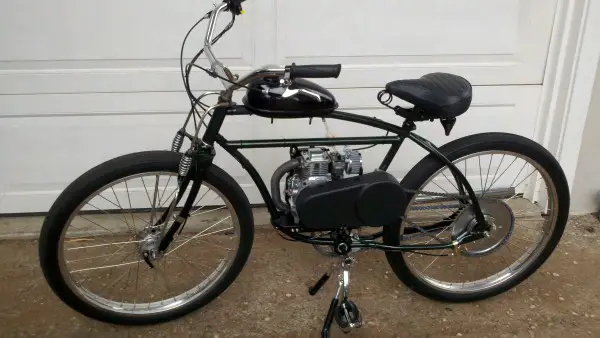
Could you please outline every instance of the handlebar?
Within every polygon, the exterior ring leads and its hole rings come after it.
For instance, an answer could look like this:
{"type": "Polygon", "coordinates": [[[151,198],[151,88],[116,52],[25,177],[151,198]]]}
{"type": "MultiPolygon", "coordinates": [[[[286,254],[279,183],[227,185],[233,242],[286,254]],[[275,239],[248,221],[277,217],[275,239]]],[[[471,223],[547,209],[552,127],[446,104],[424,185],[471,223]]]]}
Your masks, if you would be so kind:
{"type": "Polygon", "coordinates": [[[225,11],[231,12],[233,17],[226,29],[229,29],[233,24],[235,16],[242,13],[241,3],[246,0],[224,0],[221,4],[215,7],[211,13],[204,42],[204,51],[214,73],[219,76],[226,90],[226,96],[230,96],[233,90],[245,85],[254,79],[275,76],[292,80],[295,78],[336,78],[340,75],[341,69],[341,64],[325,65],[299,65],[293,64],[284,68],[273,66],[264,67],[245,76],[238,81],[233,75],[216,57],[212,51],[211,47],[214,42],[213,36],[217,20],[220,14],[225,11]]]}
{"type": "MultiPolygon", "coordinates": [[[[211,49],[213,41],[213,35],[218,17],[221,12],[228,9],[230,5],[229,0],[223,2],[213,10],[210,16],[210,20],[208,24],[204,44],[204,50],[205,54],[211,65],[212,71],[221,77],[221,81],[226,89],[232,84],[222,79],[225,78],[230,80],[230,82],[234,80],[232,75],[227,69],[215,56],[211,49]]],[[[229,25],[233,25],[233,20],[232,20],[229,25]]],[[[232,11],[233,15],[236,14],[232,11]]]]}
{"type": "Polygon", "coordinates": [[[290,66],[286,67],[287,71],[289,68],[290,79],[299,78],[336,78],[340,75],[341,69],[341,64],[321,65],[297,65],[294,63],[290,66]]]}

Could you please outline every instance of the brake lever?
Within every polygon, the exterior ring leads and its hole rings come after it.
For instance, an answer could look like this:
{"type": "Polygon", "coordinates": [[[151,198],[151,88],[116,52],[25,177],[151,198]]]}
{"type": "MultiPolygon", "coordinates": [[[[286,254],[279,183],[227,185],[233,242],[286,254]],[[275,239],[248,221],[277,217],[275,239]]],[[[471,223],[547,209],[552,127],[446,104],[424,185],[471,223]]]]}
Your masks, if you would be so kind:
{"type": "Polygon", "coordinates": [[[242,0],[226,0],[227,6],[226,11],[230,11],[235,15],[240,15],[244,12],[242,7],[241,4],[244,1],[242,0]]]}

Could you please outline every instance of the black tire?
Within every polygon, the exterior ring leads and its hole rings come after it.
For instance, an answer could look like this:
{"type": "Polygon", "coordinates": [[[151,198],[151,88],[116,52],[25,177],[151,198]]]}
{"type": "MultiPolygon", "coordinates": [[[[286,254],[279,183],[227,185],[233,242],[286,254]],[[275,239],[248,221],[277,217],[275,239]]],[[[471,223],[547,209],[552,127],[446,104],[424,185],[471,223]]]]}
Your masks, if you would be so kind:
{"type": "Polygon", "coordinates": [[[40,234],[39,251],[40,264],[45,277],[55,294],[70,307],[84,315],[101,321],[124,325],[143,325],[169,321],[187,314],[205,305],[217,297],[232,283],[242,270],[250,253],[253,241],[254,231],[253,216],[248,199],[240,187],[231,176],[215,165],[208,168],[205,181],[223,194],[230,202],[238,218],[240,229],[239,248],[228,271],[202,296],[181,307],[149,315],[126,314],[114,312],[95,306],[73,292],[64,279],[59,267],[59,245],[61,234],[71,215],[78,205],[97,190],[121,178],[145,172],[162,171],[177,173],[181,154],[167,151],[149,151],[125,155],[105,162],[83,174],[65,189],[52,206],[45,220],[40,234]]]}
{"type": "MultiPolygon", "coordinates": [[[[536,162],[547,172],[557,191],[559,208],[555,228],[542,252],[528,267],[504,282],[488,289],[470,293],[456,293],[433,287],[414,275],[408,266],[402,252],[386,252],[386,257],[391,267],[399,279],[408,287],[420,294],[434,300],[453,302],[464,302],[480,300],[500,294],[517,285],[534,273],[546,260],[552,253],[559,241],[564,231],[568,217],[570,200],[568,184],[564,174],[557,160],[542,146],[526,138],[512,134],[500,133],[486,133],[473,135],[458,139],[441,147],[440,151],[452,162],[468,155],[484,151],[504,150],[524,155],[536,162]]],[[[428,155],[415,165],[403,179],[401,183],[406,189],[419,190],[433,174],[444,167],[443,163],[432,155],[428,155]]],[[[399,222],[384,229],[383,242],[388,245],[400,245],[400,239],[401,223],[399,222]]],[[[405,214],[407,205],[405,205],[402,214],[405,214]]],[[[411,194],[407,200],[413,199],[411,194]]]]}

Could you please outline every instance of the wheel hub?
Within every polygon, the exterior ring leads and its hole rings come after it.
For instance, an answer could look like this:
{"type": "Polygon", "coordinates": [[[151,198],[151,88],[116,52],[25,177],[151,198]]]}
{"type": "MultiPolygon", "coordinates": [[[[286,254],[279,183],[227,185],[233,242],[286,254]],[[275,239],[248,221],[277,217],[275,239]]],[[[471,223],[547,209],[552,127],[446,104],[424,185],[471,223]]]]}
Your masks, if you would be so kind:
{"type": "Polygon", "coordinates": [[[153,261],[160,259],[162,257],[162,253],[159,251],[159,247],[161,239],[159,231],[153,228],[148,228],[143,230],[138,234],[139,244],[139,251],[141,256],[147,263],[153,261]]]}
{"type": "MultiPolygon", "coordinates": [[[[500,200],[487,201],[485,200],[480,200],[480,206],[486,222],[489,226],[489,230],[483,232],[484,238],[479,239],[460,246],[459,252],[463,255],[468,256],[484,256],[493,253],[507,242],[513,232],[514,226],[514,216],[509,206],[504,202],[500,200]]],[[[474,207],[469,205],[458,217],[455,224],[456,228],[468,229],[468,231],[472,231],[477,223],[474,207]]]]}

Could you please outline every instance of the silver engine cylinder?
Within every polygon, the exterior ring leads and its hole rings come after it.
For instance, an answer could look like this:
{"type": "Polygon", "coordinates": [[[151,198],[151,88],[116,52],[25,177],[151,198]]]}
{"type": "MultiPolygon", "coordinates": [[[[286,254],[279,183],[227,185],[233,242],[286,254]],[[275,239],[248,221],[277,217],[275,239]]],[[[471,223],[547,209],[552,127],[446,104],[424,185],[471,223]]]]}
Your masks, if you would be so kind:
{"type": "Polygon", "coordinates": [[[301,165],[295,169],[286,181],[285,195],[296,222],[299,222],[295,202],[296,198],[302,189],[308,186],[342,178],[346,175],[358,175],[362,174],[362,155],[357,151],[347,148],[340,152],[329,152],[329,150],[324,148],[303,148],[298,150],[298,154],[297,158],[301,165]]]}

